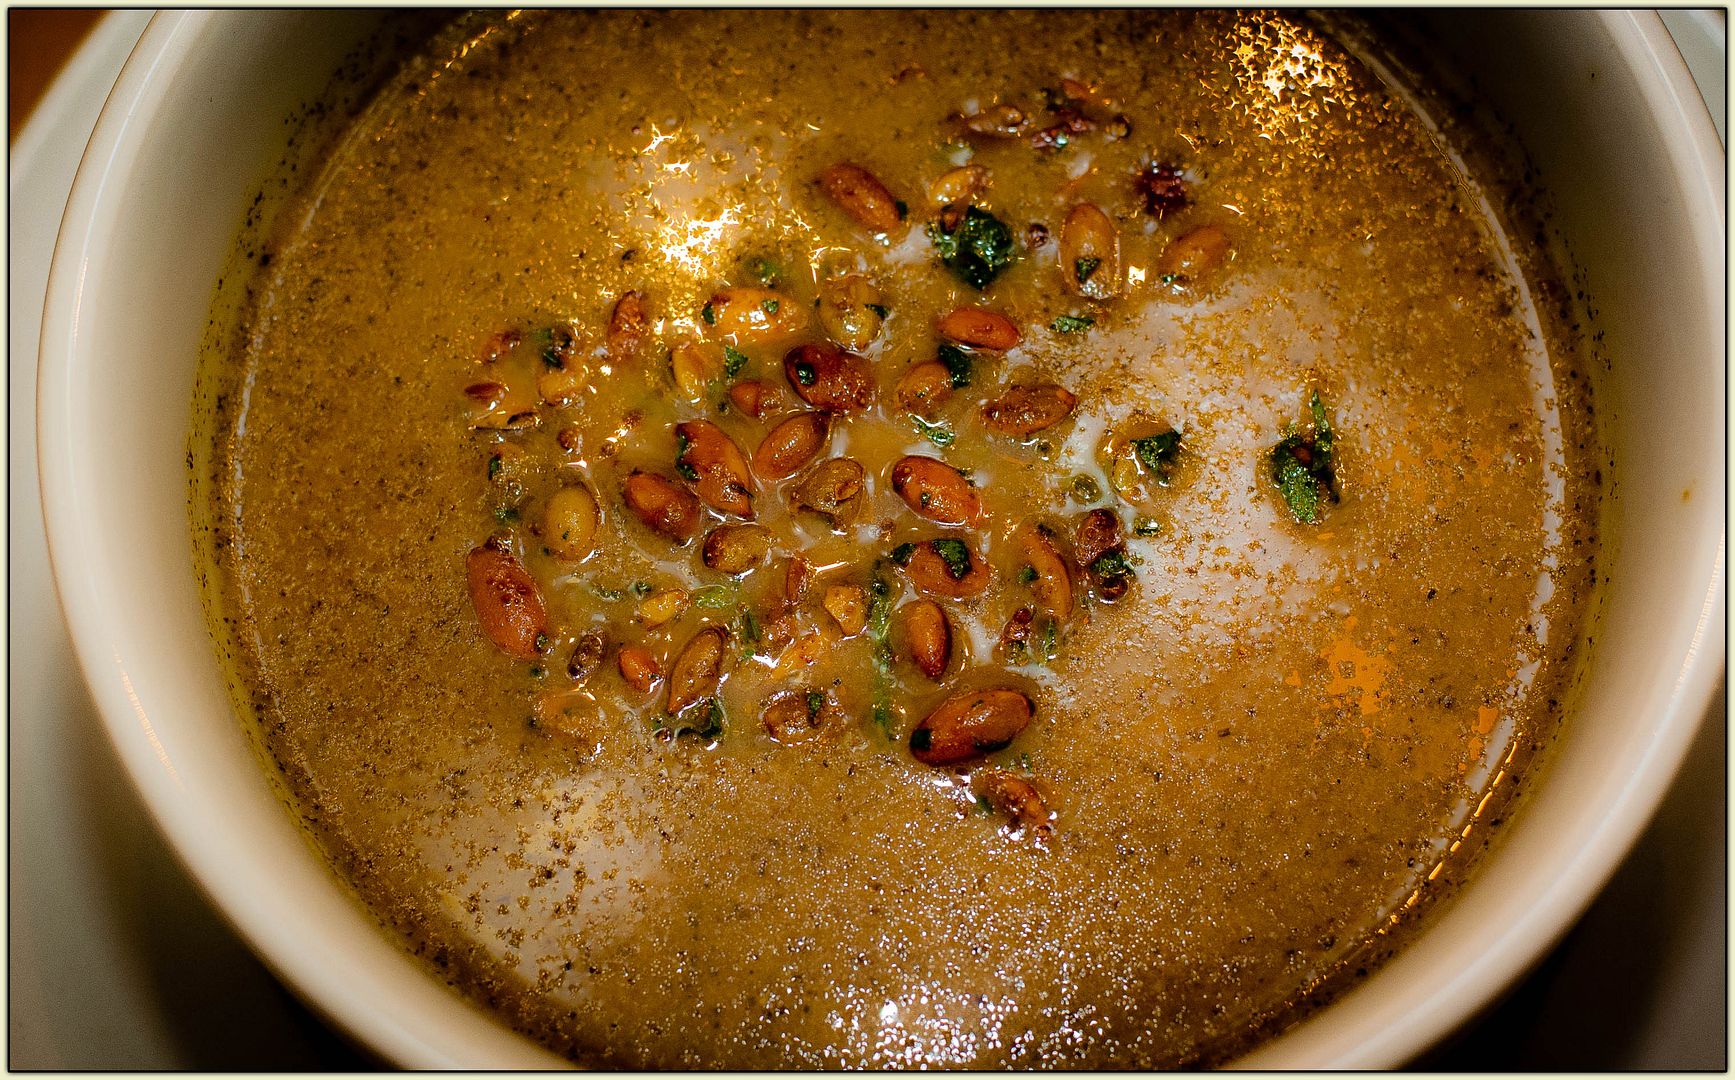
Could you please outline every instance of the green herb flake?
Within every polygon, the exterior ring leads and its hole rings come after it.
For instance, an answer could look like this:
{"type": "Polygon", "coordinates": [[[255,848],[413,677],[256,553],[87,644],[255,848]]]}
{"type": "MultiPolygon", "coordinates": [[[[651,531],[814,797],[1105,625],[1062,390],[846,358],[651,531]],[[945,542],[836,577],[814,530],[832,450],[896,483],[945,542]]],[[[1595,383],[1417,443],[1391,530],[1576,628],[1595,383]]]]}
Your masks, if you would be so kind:
{"type": "Polygon", "coordinates": [[[533,336],[536,341],[542,344],[540,356],[545,366],[557,370],[564,369],[566,356],[574,344],[571,332],[552,327],[538,330],[533,336]]]}
{"type": "Polygon", "coordinates": [[[896,546],[891,553],[890,558],[894,564],[901,567],[906,566],[913,555],[917,545],[913,543],[907,542],[896,546]]]}
{"type": "MultiPolygon", "coordinates": [[[[710,741],[721,736],[724,729],[725,714],[719,701],[715,697],[692,704],[676,717],[672,729],[676,736],[691,735],[703,740],[710,741]]],[[[655,729],[662,730],[662,725],[658,722],[655,729]]]]}
{"type": "Polygon", "coordinates": [[[724,349],[725,359],[725,373],[727,377],[733,379],[742,371],[748,362],[748,358],[745,354],[730,346],[725,345],[724,349]]]}
{"type": "Polygon", "coordinates": [[[950,538],[944,538],[931,541],[932,548],[945,561],[950,576],[955,580],[961,580],[968,576],[972,569],[972,562],[969,548],[963,541],[950,538]]]}
{"type": "Polygon", "coordinates": [[[1272,480],[1295,520],[1302,524],[1315,524],[1323,519],[1325,502],[1336,502],[1338,498],[1335,481],[1334,442],[1335,436],[1319,394],[1314,392],[1309,403],[1313,429],[1311,433],[1290,432],[1270,452],[1272,480]]]}
{"type": "Polygon", "coordinates": [[[797,383],[803,387],[811,387],[817,381],[817,373],[812,364],[805,361],[798,361],[794,368],[797,383]]]}
{"type": "Polygon", "coordinates": [[[955,231],[948,233],[936,222],[931,222],[927,230],[929,238],[941,260],[958,278],[975,289],[982,290],[1010,265],[1015,254],[1012,232],[1003,222],[979,208],[970,206],[955,231]]]}
{"type": "Polygon", "coordinates": [[[706,324],[710,326],[716,326],[716,315],[712,302],[707,302],[701,309],[701,317],[706,324]]]}
{"type": "Polygon", "coordinates": [[[1168,485],[1181,449],[1181,437],[1177,432],[1170,431],[1134,440],[1131,444],[1138,460],[1163,487],[1168,485]]]}
{"type": "Polygon", "coordinates": [[[1045,662],[1052,662],[1058,655],[1057,639],[1058,631],[1057,622],[1052,617],[1044,620],[1042,635],[1043,658],[1045,662]]]}
{"type": "Polygon", "coordinates": [[[765,286],[775,286],[780,279],[781,269],[777,263],[771,259],[763,256],[758,256],[748,262],[748,271],[765,286]]]}
{"type": "Polygon", "coordinates": [[[973,362],[971,356],[962,349],[950,344],[941,344],[937,350],[937,359],[949,372],[952,388],[964,388],[971,384],[973,362]]]}
{"type": "Polygon", "coordinates": [[[517,522],[520,517],[518,508],[510,506],[501,506],[494,509],[494,516],[498,524],[504,525],[517,522]]]}
{"type": "Polygon", "coordinates": [[[1051,330],[1058,333],[1069,334],[1082,332],[1095,325],[1094,318],[1070,315],[1061,315],[1054,319],[1050,325],[1051,330]]]}
{"type": "Polygon", "coordinates": [[[546,674],[545,668],[540,665],[535,665],[528,669],[531,677],[539,679],[544,678],[546,674]]]}
{"type": "Polygon", "coordinates": [[[984,796],[978,795],[975,799],[975,807],[977,811],[985,815],[993,813],[993,804],[984,796]]]}
{"type": "Polygon", "coordinates": [[[872,719],[885,737],[891,738],[896,715],[892,707],[893,653],[890,638],[892,607],[891,588],[883,569],[883,563],[876,559],[870,579],[869,590],[871,597],[866,624],[866,630],[871,643],[874,671],[872,719]]]}
{"type": "Polygon", "coordinates": [[[685,433],[677,429],[676,433],[677,441],[677,453],[675,457],[675,467],[678,474],[689,482],[697,483],[698,477],[696,469],[685,460],[690,446],[690,441],[685,433]]]}
{"type": "Polygon", "coordinates": [[[600,598],[606,601],[614,602],[623,599],[624,594],[619,590],[604,586],[592,585],[592,591],[600,598]]]}
{"type": "Polygon", "coordinates": [[[1303,524],[1314,524],[1322,519],[1319,483],[1310,464],[1296,456],[1301,444],[1298,437],[1293,436],[1280,443],[1272,452],[1273,481],[1295,520],[1303,524]]]}
{"type": "Polygon", "coordinates": [[[715,585],[698,589],[692,595],[692,602],[699,606],[711,609],[727,609],[736,603],[735,590],[729,586],[715,585]]]}
{"type": "Polygon", "coordinates": [[[640,580],[635,582],[630,586],[630,590],[633,595],[642,599],[648,596],[654,591],[654,587],[650,582],[640,580]]]}
{"type": "Polygon", "coordinates": [[[866,626],[870,639],[878,644],[885,644],[889,639],[891,612],[890,586],[881,568],[881,564],[876,561],[873,577],[870,583],[870,593],[873,598],[870,602],[866,626]]]}
{"type": "Polygon", "coordinates": [[[772,298],[768,298],[760,302],[760,306],[765,313],[769,315],[776,314],[780,306],[780,301],[772,298]]]}
{"type": "Polygon", "coordinates": [[[492,481],[498,477],[503,467],[503,460],[501,455],[495,454],[489,458],[487,466],[487,477],[492,481]]]}
{"type": "Polygon", "coordinates": [[[1094,257],[1082,257],[1075,260],[1074,272],[1076,282],[1081,285],[1089,281],[1101,264],[1101,259],[1094,257]]]}
{"type": "Polygon", "coordinates": [[[756,618],[750,610],[744,610],[738,620],[738,634],[742,641],[742,647],[740,653],[741,659],[749,659],[757,654],[760,640],[760,633],[756,618]]]}
{"type": "Polygon", "coordinates": [[[1334,431],[1327,416],[1324,403],[1316,390],[1311,396],[1310,409],[1314,426],[1314,445],[1318,454],[1325,458],[1329,468],[1334,446],[1334,431]]]}
{"type": "Polygon", "coordinates": [[[1027,564],[1020,569],[1018,576],[1020,583],[1028,585],[1036,581],[1038,577],[1038,574],[1034,567],[1027,564]]]}
{"type": "Polygon", "coordinates": [[[920,417],[912,415],[911,419],[916,432],[937,446],[942,448],[950,446],[955,440],[957,434],[943,425],[931,424],[920,417]]]}
{"type": "Polygon", "coordinates": [[[551,640],[546,633],[538,633],[534,641],[534,648],[538,653],[547,651],[551,644],[551,640]]]}
{"type": "Polygon", "coordinates": [[[1111,551],[1098,557],[1089,568],[1092,574],[1104,581],[1132,576],[1133,570],[1125,555],[1119,552],[1111,551]]]}
{"type": "Polygon", "coordinates": [[[809,719],[816,718],[824,707],[826,701],[824,693],[817,691],[809,691],[806,695],[806,706],[809,719]]]}

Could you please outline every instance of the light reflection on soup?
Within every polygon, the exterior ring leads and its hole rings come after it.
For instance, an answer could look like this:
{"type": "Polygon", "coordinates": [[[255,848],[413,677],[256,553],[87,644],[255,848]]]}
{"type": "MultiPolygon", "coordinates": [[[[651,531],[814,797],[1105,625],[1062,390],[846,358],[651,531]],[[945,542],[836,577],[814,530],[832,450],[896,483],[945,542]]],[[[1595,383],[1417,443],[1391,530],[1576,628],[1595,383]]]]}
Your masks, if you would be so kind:
{"type": "Polygon", "coordinates": [[[1405,101],[1310,23],[1246,13],[776,12],[486,14],[454,22],[380,92],[287,213],[251,283],[243,330],[216,370],[218,602],[235,665],[301,815],[363,900],[454,983],[561,1052],[619,1066],[1170,1065],[1222,1060],[1351,980],[1458,872],[1556,722],[1587,600],[1595,505],[1582,379],[1478,195],[1405,101]]]}

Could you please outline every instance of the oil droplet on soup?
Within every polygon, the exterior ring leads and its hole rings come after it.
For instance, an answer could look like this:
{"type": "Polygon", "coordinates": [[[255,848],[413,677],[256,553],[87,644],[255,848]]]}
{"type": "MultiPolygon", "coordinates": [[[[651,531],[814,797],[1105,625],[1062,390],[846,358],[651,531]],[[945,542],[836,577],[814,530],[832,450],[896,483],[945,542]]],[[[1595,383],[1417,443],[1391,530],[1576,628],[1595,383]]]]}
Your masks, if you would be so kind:
{"type": "Polygon", "coordinates": [[[1595,512],[1583,380],[1559,378],[1576,360],[1506,234],[1412,105],[1315,24],[1253,12],[685,12],[465,16],[402,66],[281,218],[219,378],[217,411],[222,629],[301,816],[363,900],[443,975],[561,1053],[615,1066],[1159,1066],[1223,1061],[1346,983],[1459,878],[1555,723],[1585,611],[1595,512]]]}

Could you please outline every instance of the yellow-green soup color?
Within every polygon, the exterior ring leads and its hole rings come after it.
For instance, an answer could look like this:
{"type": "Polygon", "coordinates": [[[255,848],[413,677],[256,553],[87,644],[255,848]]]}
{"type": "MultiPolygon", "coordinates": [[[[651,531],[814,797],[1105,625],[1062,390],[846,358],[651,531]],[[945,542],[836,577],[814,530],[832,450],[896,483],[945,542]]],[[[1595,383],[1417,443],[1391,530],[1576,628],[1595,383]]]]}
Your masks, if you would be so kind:
{"type": "Polygon", "coordinates": [[[404,63],[280,218],[220,381],[215,417],[222,632],[301,815],[363,901],[456,985],[563,1054],[615,1066],[1147,1066],[1222,1061],[1375,961],[1387,932],[1444,887],[1553,729],[1585,612],[1594,515],[1586,401],[1494,217],[1406,100],[1310,23],[1255,13],[671,11],[468,16],[404,63]],[[746,521],[688,493],[718,475],[752,495],[744,574],[707,566],[707,536],[746,521]],[[755,453],[776,423],[810,413],[824,438],[788,480],[755,453]],[[990,731],[929,714],[1000,689],[1030,702],[1028,724],[990,731]],[[622,498],[632,472],[660,476],[693,538],[678,544],[622,498]],[[893,475],[912,454],[950,465],[927,500],[893,475]],[[835,458],[861,467],[845,506],[816,506],[835,458]],[[947,341],[958,308],[992,312],[990,342],[947,341]],[[747,463],[715,473],[714,438],[693,421],[714,423],[747,463]],[[913,366],[939,361],[943,389],[912,398],[913,366]],[[925,595],[950,633],[934,673],[935,631],[914,608],[925,595]],[[1025,539],[1038,527],[1061,571],[1041,573],[1025,539]],[[829,398],[843,344],[858,383],[829,398]]]}

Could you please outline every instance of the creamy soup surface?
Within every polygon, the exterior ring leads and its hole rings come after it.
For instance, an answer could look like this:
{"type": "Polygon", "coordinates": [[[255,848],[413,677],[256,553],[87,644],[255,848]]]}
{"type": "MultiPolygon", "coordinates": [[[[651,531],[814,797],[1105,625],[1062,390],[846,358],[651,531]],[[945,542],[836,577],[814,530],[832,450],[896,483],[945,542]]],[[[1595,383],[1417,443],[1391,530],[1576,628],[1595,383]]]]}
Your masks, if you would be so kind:
{"type": "Polygon", "coordinates": [[[1582,384],[1480,196],[1406,100],[1311,23],[1256,13],[684,12],[465,16],[403,64],[281,216],[216,379],[216,605],[241,684],[302,818],[363,901],[444,977],[560,1053],[611,1066],[1149,1066],[1224,1061],[1353,979],[1452,882],[1555,726],[1585,617],[1596,504],[1582,384]]]}

